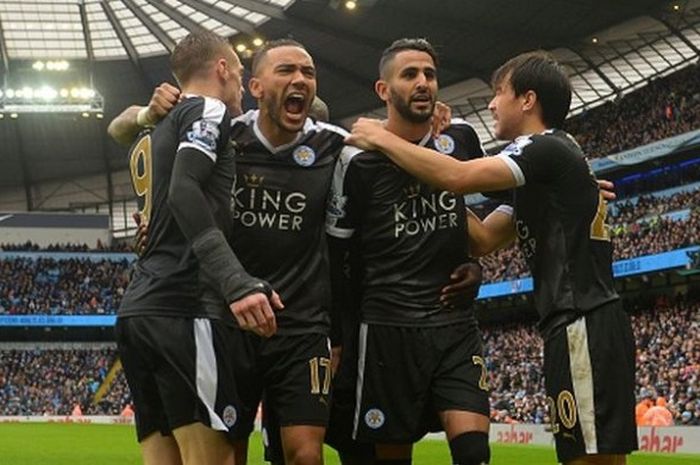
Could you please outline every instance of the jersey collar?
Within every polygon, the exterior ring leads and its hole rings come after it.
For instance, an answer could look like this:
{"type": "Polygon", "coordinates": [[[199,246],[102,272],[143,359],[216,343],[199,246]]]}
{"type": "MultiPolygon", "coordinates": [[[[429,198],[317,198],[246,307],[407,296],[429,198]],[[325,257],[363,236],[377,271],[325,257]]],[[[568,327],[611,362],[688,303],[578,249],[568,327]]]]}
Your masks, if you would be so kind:
{"type": "Polygon", "coordinates": [[[313,120],[307,117],[303,129],[297,133],[295,139],[288,143],[277,146],[275,146],[265,137],[260,128],[258,123],[259,111],[257,109],[253,117],[254,121],[253,128],[254,133],[259,140],[270,153],[276,154],[296,145],[309,130],[314,125],[313,120]]]}

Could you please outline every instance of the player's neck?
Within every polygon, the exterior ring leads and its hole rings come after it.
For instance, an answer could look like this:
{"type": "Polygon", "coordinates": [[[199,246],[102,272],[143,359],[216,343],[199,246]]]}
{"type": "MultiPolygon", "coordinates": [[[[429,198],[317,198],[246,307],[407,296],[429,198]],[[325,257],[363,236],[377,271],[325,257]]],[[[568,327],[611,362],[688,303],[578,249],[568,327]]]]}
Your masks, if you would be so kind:
{"type": "Polygon", "coordinates": [[[516,137],[525,135],[536,134],[540,134],[547,130],[548,128],[540,119],[536,118],[526,119],[523,123],[520,129],[519,133],[516,137]]]}
{"type": "Polygon", "coordinates": [[[423,139],[427,133],[431,131],[431,120],[421,123],[416,123],[408,121],[397,114],[392,114],[390,109],[386,127],[387,130],[406,140],[413,142],[423,139]]]}
{"type": "Polygon", "coordinates": [[[265,110],[261,108],[257,122],[258,128],[262,134],[273,147],[276,147],[288,144],[292,142],[298,137],[299,133],[287,131],[280,127],[269,115],[265,110]]]}
{"type": "Polygon", "coordinates": [[[209,83],[203,82],[198,82],[194,81],[183,87],[181,91],[183,95],[194,95],[204,97],[208,97],[217,99],[223,101],[223,97],[220,90],[218,86],[209,83]]]}

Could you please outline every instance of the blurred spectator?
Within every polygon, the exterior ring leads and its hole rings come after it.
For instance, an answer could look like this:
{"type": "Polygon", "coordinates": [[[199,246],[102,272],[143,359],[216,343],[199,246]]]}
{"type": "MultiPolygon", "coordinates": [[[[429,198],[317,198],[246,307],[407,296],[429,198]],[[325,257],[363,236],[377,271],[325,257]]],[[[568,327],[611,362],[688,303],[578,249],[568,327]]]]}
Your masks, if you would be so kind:
{"type": "MultiPolygon", "coordinates": [[[[631,318],[637,344],[637,386],[639,398],[644,400],[643,407],[637,409],[639,421],[652,408],[656,408],[652,399],[657,396],[658,406],[666,409],[673,423],[688,425],[700,424],[700,331],[700,300],[696,297],[679,296],[675,297],[662,297],[651,303],[626,302],[626,307],[634,312],[631,318]]],[[[543,347],[541,338],[534,325],[517,324],[504,327],[487,328],[483,330],[485,356],[491,391],[491,417],[494,422],[519,422],[540,424],[548,422],[547,405],[542,374],[543,347]]]]}
{"type": "Polygon", "coordinates": [[[110,245],[104,245],[99,239],[94,247],[90,247],[86,244],[51,244],[44,248],[30,241],[20,244],[0,244],[0,251],[37,251],[60,252],[117,252],[124,253],[133,252],[129,242],[114,242],[110,245]]]}
{"type": "Polygon", "coordinates": [[[127,285],[127,271],[130,265],[127,260],[116,261],[106,260],[96,261],[74,258],[57,260],[52,258],[13,258],[0,260],[0,314],[115,314],[127,285]]]}
{"type": "Polygon", "coordinates": [[[576,137],[586,154],[591,158],[603,157],[697,129],[697,122],[700,118],[700,71],[697,64],[693,64],[668,76],[650,81],[649,84],[614,101],[607,103],[569,119],[565,124],[565,129],[576,137]]]}

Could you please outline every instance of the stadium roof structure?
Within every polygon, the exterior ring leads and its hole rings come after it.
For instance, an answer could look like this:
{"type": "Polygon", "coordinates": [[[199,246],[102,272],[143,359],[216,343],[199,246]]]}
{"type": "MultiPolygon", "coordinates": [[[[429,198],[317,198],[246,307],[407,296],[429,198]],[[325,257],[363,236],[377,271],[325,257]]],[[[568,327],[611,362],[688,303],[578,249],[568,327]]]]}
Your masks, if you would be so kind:
{"type": "Polygon", "coordinates": [[[306,44],[318,67],[319,95],[329,104],[333,121],[347,123],[360,114],[382,115],[381,103],[372,90],[382,49],[399,37],[427,37],[440,53],[441,99],[452,105],[455,113],[470,120],[486,145],[496,143],[491,132],[492,120],[486,105],[490,96],[489,77],[497,66],[516,53],[537,48],[549,50],[570,67],[574,90],[573,112],[579,112],[643,85],[651,78],[669,73],[698,59],[700,55],[700,0],[669,1],[649,0],[531,0],[527,2],[512,0],[356,0],[355,10],[345,9],[345,0],[0,0],[0,57],[4,87],[25,80],[38,83],[47,77],[31,73],[35,60],[68,60],[74,72],[82,73],[82,84],[96,89],[104,99],[104,120],[65,114],[21,114],[17,119],[6,116],[0,121],[0,210],[67,208],[131,197],[125,172],[124,150],[105,137],[106,122],[131,103],[145,103],[155,85],[170,78],[166,57],[178,40],[192,30],[205,28],[230,37],[244,57],[249,57],[260,41],[289,36],[306,44]],[[100,182],[82,181],[88,175],[99,176],[100,182]],[[82,192],[77,201],[69,192],[82,192]]]}

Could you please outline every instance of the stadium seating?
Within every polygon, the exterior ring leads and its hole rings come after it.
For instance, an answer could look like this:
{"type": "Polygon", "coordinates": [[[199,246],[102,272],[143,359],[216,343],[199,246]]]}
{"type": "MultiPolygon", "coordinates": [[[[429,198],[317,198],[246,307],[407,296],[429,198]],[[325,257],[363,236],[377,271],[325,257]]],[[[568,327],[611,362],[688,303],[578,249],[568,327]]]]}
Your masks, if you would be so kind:
{"type": "MultiPolygon", "coordinates": [[[[115,347],[95,348],[77,346],[69,348],[0,349],[0,415],[69,415],[77,403],[85,414],[99,414],[118,415],[131,400],[123,373],[119,373],[102,399],[94,404],[95,394],[116,358],[115,347]]],[[[700,424],[700,325],[700,298],[694,297],[662,297],[653,302],[627,302],[626,307],[632,314],[632,322],[637,344],[637,394],[648,392],[664,397],[676,423],[689,425],[700,424]]],[[[514,422],[543,423],[548,421],[542,373],[542,342],[535,325],[518,325],[484,328],[485,356],[490,377],[492,420],[496,422],[514,422]]]]}
{"type": "Polygon", "coordinates": [[[40,251],[36,258],[23,257],[5,258],[0,259],[0,314],[67,314],[74,315],[97,314],[111,314],[115,313],[127,284],[127,271],[130,263],[125,259],[115,260],[102,259],[94,262],[88,258],[42,258],[40,251]]]}
{"type": "MultiPolygon", "coordinates": [[[[626,308],[632,311],[632,323],[637,345],[637,395],[648,392],[665,398],[676,424],[695,425],[700,424],[700,323],[700,300],[681,297],[672,299],[664,297],[650,305],[626,302],[626,308]]],[[[490,375],[492,418],[494,422],[544,423],[548,421],[542,373],[543,345],[535,326],[523,324],[509,327],[497,327],[484,330],[485,354],[490,375]]]]}
{"type": "Polygon", "coordinates": [[[565,127],[578,141],[584,150],[592,159],[617,153],[679,134],[698,129],[697,122],[700,118],[700,72],[698,65],[694,64],[666,77],[650,81],[648,85],[613,102],[609,102],[568,120],[565,127]]]}

